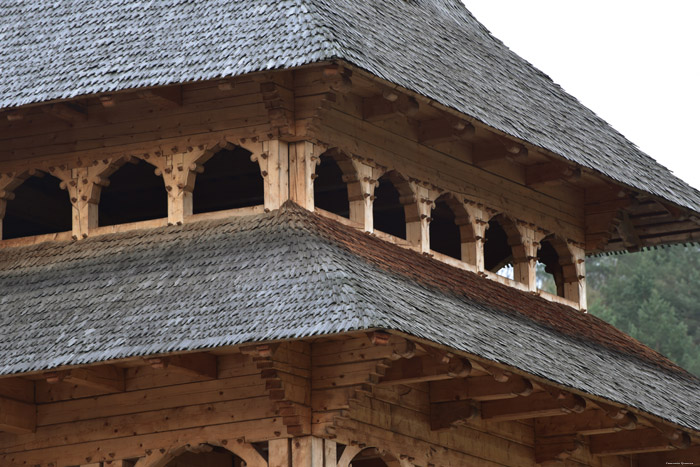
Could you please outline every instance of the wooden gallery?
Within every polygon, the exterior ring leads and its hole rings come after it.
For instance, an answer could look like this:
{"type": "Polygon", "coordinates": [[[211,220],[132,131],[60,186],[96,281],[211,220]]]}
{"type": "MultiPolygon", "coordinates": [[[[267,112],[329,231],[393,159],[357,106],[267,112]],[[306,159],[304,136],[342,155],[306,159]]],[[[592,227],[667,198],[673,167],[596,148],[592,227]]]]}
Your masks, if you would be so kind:
{"type": "Polygon", "coordinates": [[[0,467],[197,467],[626,466],[700,465],[700,381],[672,362],[586,312],[585,257],[700,240],[700,196],[494,37],[456,0],[382,0],[90,1],[4,0],[0,6],[0,235],[0,467]],[[536,273],[540,267],[554,285],[546,291],[536,273]]]}

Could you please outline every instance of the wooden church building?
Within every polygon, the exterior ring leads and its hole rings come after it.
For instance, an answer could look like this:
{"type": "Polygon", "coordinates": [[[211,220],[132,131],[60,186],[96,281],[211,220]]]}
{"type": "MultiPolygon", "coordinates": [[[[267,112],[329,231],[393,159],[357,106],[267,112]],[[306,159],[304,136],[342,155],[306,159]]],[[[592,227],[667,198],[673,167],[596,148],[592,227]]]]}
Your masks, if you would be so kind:
{"type": "Polygon", "coordinates": [[[0,467],[402,467],[546,465],[632,467],[700,464],[700,381],[669,360],[586,312],[586,256],[700,240],[700,196],[494,37],[456,0],[2,0],[0,11],[0,467]],[[544,268],[555,286],[544,291],[536,268],[544,268]]]}

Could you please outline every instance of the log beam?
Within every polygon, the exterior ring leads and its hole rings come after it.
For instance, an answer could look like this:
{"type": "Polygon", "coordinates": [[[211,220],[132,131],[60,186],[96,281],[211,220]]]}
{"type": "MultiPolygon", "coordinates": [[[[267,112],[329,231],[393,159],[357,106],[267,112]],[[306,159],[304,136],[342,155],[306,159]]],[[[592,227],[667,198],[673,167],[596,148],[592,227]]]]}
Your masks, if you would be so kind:
{"type": "Polygon", "coordinates": [[[546,162],[548,163],[538,164],[526,167],[525,172],[526,185],[534,187],[556,182],[567,181],[580,178],[581,174],[580,168],[567,164],[559,162],[546,162]]]}
{"type": "Polygon", "coordinates": [[[627,413],[618,418],[614,418],[610,416],[603,410],[589,410],[579,414],[573,414],[556,417],[537,419],[535,423],[537,433],[542,436],[551,436],[575,434],[589,435],[593,435],[618,432],[622,430],[634,430],[639,426],[637,419],[633,414],[627,413]]]}
{"type": "Polygon", "coordinates": [[[24,402],[4,397],[0,397],[0,431],[15,433],[30,433],[34,431],[36,427],[36,406],[32,403],[24,402]]]}
{"type": "Polygon", "coordinates": [[[470,400],[484,401],[514,398],[518,396],[527,396],[532,393],[533,387],[530,381],[519,376],[513,375],[504,382],[500,382],[496,380],[491,376],[482,376],[440,381],[435,381],[430,383],[430,400],[435,403],[462,400],[470,400]]]}
{"type": "Polygon", "coordinates": [[[478,411],[475,405],[469,401],[461,400],[448,402],[434,403],[430,403],[430,428],[434,431],[447,429],[465,424],[468,420],[472,420],[478,418],[478,411]]]}
{"type": "Polygon", "coordinates": [[[48,105],[42,107],[43,111],[69,123],[74,124],[84,122],[88,120],[88,116],[86,111],[80,107],[73,104],[57,103],[48,105]]]}
{"type": "Polygon", "coordinates": [[[690,444],[690,440],[687,433],[683,433],[678,440],[672,440],[655,428],[639,429],[610,434],[590,436],[590,450],[593,455],[603,456],[624,455],[656,452],[687,448],[690,444]]]}
{"type": "Polygon", "coordinates": [[[124,370],[110,365],[103,365],[103,366],[80,368],[50,372],[45,374],[46,381],[51,384],[62,382],[87,387],[106,392],[123,392],[125,388],[124,370]]]}
{"type": "Polygon", "coordinates": [[[156,88],[148,90],[140,91],[136,94],[141,98],[156,106],[167,109],[177,108],[182,106],[182,86],[172,86],[161,88],[156,88]]]}
{"type": "Polygon", "coordinates": [[[419,103],[412,97],[403,94],[389,93],[384,94],[363,99],[363,119],[369,122],[380,122],[398,116],[411,117],[417,113],[419,109],[419,103]]]}
{"type": "Polygon", "coordinates": [[[575,455],[583,453],[585,449],[583,441],[571,435],[567,436],[561,436],[543,439],[536,438],[535,447],[535,460],[537,464],[542,464],[546,462],[560,462],[570,458],[575,455]]]}
{"type": "Polygon", "coordinates": [[[440,118],[420,122],[418,126],[418,139],[421,144],[433,145],[445,142],[470,139],[475,133],[474,126],[463,120],[451,120],[440,118]]]}
{"type": "Polygon", "coordinates": [[[177,372],[187,374],[194,377],[205,380],[217,379],[217,361],[215,355],[204,353],[198,353],[194,354],[186,354],[166,357],[148,358],[144,360],[155,369],[163,369],[167,368],[177,372]]]}
{"type": "Polygon", "coordinates": [[[471,370],[471,364],[468,360],[455,356],[449,357],[439,360],[431,356],[423,356],[409,359],[403,359],[397,360],[387,369],[383,378],[381,378],[378,384],[384,386],[388,386],[400,384],[407,384],[456,378],[462,378],[468,376],[471,370]]]}
{"type": "Polygon", "coordinates": [[[559,416],[574,413],[581,413],[586,407],[586,401],[579,396],[569,393],[562,393],[558,396],[553,396],[546,392],[540,392],[531,395],[526,398],[520,397],[498,401],[491,401],[483,402],[481,406],[481,418],[485,420],[503,421],[529,419],[543,417],[559,416]]]}

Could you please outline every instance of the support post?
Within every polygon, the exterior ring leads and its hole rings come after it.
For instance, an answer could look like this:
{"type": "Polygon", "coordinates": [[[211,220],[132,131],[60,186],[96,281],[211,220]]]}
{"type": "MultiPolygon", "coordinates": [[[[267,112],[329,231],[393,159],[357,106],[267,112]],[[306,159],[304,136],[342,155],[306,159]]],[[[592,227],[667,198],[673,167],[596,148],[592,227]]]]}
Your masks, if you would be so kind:
{"type": "Polygon", "coordinates": [[[349,188],[350,220],[364,226],[365,232],[373,232],[373,212],[374,190],[383,171],[379,169],[354,158],[352,161],[356,171],[358,180],[350,183],[349,188]]]}
{"type": "Polygon", "coordinates": [[[314,180],[316,177],[316,168],[320,161],[320,157],[316,145],[307,141],[300,142],[289,144],[289,158],[290,162],[289,175],[290,199],[299,205],[310,211],[314,211],[314,180]]]}
{"type": "Polygon", "coordinates": [[[484,220],[485,214],[483,207],[469,200],[465,204],[465,209],[469,217],[468,221],[470,225],[459,225],[461,233],[467,232],[471,235],[464,235],[461,246],[461,257],[462,261],[476,266],[477,272],[484,273],[484,241],[486,228],[488,221],[484,220]]]}

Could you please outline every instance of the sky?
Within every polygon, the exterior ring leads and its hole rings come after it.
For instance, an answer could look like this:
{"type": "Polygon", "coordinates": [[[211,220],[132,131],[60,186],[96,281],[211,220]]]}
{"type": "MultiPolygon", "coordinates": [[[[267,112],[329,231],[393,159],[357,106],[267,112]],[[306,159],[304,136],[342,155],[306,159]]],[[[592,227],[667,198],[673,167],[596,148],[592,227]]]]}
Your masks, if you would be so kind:
{"type": "Polygon", "coordinates": [[[694,187],[700,189],[700,24],[700,0],[633,1],[627,0],[462,0],[474,16],[511,49],[543,71],[568,92],[604,119],[649,155],[694,187]]]}

